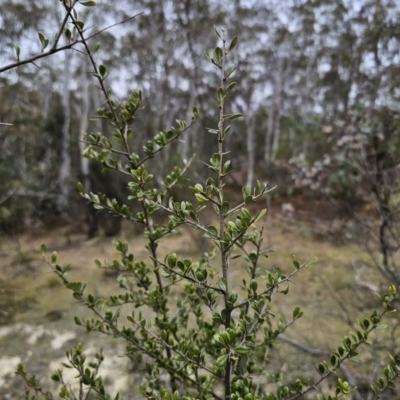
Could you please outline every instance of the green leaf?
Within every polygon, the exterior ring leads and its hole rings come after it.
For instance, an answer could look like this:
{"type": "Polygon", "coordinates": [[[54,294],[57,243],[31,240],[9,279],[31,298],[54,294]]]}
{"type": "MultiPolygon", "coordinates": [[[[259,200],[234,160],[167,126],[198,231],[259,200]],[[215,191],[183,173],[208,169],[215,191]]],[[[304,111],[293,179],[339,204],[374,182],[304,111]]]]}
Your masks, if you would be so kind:
{"type": "Polygon", "coordinates": [[[250,283],[250,287],[253,292],[256,292],[258,287],[257,281],[253,279],[252,279],[250,283]]]}
{"type": "Polygon", "coordinates": [[[226,282],[224,278],[220,278],[217,283],[221,290],[226,291],[227,286],[226,282]]]}
{"type": "Polygon", "coordinates": [[[309,266],[314,263],[317,259],[317,257],[313,257],[307,261],[306,262],[304,265],[305,266],[309,266]]]}
{"type": "Polygon", "coordinates": [[[226,354],[223,355],[217,358],[216,363],[217,366],[219,367],[223,367],[226,363],[228,359],[228,355],[226,354]]]}
{"type": "Polygon", "coordinates": [[[167,255],[167,263],[170,268],[174,268],[176,264],[177,260],[176,254],[174,253],[167,255]]]}
{"type": "Polygon", "coordinates": [[[82,21],[75,21],[76,26],[78,27],[80,31],[83,31],[84,27],[84,22],[82,21]]]}
{"type": "Polygon", "coordinates": [[[53,251],[51,255],[51,261],[53,264],[56,263],[57,259],[57,252],[55,251],[53,251]]]}
{"type": "Polygon", "coordinates": [[[98,4],[94,1],[80,1],[80,4],[84,6],[89,7],[95,6],[98,4]]]}
{"type": "Polygon", "coordinates": [[[223,52],[221,48],[220,47],[216,47],[214,50],[212,58],[213,62],[220,67],[222,66],[223,56],[223,52]]]}
{"type": "Polygon", "coordinates": [[[238,295],[236,291],[234,290],[233,290],[229,293],[228,300],[233,306],[234,304],[237,300],[238,299],[238,295]]]}
{"type": "Polygon", "coordinates": [[[47,245],[43,244],[41,246],[41,254],[44,255],[46,254],[47,248],[46,250],[46,246],[47,245]]]}
{"type": "Polygon", "coordinates": [[[20,55],[20,46],[17,44],[12,45],[14,46],[14,48],[17,60],[19,61],[20,55]]]}
{"type": "Polygon", "coordinates": [[[321,375],[323,375],[325,372],[325,367],[323,363],[320,363],[318,366],[318,370],[321,375]]]}
{"type": "Polygon", "coordinates": [[[247,195],[246,197],[245,195],[244,202],[246,205],[250,203],[253,199],[253,196],[249,195],[247,195]]]}
{"type": "Polygon", "coordinates": [[[295,319],[299,318],[299,317],[301,310],[299,306],[296,306],[294,310],[293,311],[293,319],[295,319]]]}
{"type": "Polygon", "coordinates": [[[228,221],[228,223],[229,227],[233,229],[233,230],[237,230],[238,228],[236,224],[232,221],[228,221]]]}
{"type": "Polygon", "coordinates": [[[52,380],[56,382],[60,382],[60,378],[58,374],[53,374],[51,377],[52,380]]]}
{"type": "Polygon", "coordinates": [[[229,203],[226,201],[225,200],[222,204],[221,209],[224,214],[226,214],[229,210],[229,203]]]}
{"type": "Polygon", "coordinates": [[[231,163],[231,160],[228,160],[224,163],[223,168],[223,173],[226,174],[231,163]]]}
{"type": "Polygon", "coordinates": [[[199,203],[202,204],[206,201],[208,201],[208,199],[201,194],[199,193],[195,193],[195,196],[199,203]]]}
{"type": "Polygon", "coordinates": [[[199,113],[198,108],[197,106],[193,106],[193,120],[197,120],[199,117],[199,113]]]}
{"type": "Polygon", "coordinates": [[[376,329],[379,330],[384,330],[389,326],[386,324],[380,324],[376,326],[376,329]]]}
{"type": "Polygon", "coordinates": [[[229,131],[231,127],[231,125],[228,125],[224,130],[223,135],[224,133],[224,138],[225,136],[229,131]]]}
{"type": "Polygon", "coordinates": [[[237,68],[233,65],[229,65],[231,66],[228,66],[227,70],[226,68],[225,76],[226,80],[235,70],[237,68]]]}
{"type": "Polygon", "coordinates": [[[39,39],[42,44],[43,44],[43,43],[45,40],[46,39],[42,32],[38,32],[39,39]]]}
{"type": "Polygon", "coordinates": [[[226,89],[226,92],[228,92],[234,88],[237,84],[237,82],[234,82],[230,83],[226,89]]]}
{"type": "Polygon", "coordinates": [[[237,346],[233,349],[237,354],[245,356],[246,355],[250,352],[249,351],[248,347],[244,346],[237,346]]]}
{"type": "Polygon", "coordinates": [[[49,42],[48,38],[47,40],[46,37],[40,32],[38,32],[38,36],[41,43],[41,51],[42,53],[47,46],[49,42]]]}
{"type": "Polygon", "coordinates": [[[106,75],[107,71],[106,67],[102,64],[99,67],[99,73],[102,79],[104,79],[105,75],[106,75]]]}
{"type": "Polygon", "coordinates": [[[217,231],[216,227],[215,227],[211,225],[207,227],[208,232],[212,235],[211,236],[217,237],[218,235],[218,231],[217,231]]]}
{"type": "Polygon", "coordinates": [[[235,113],[237,114],[233,114],[225,115],[224,118],[226,120],[231,120],[243,117],[243,114],[239,113],[235,113]]]}
{"type": "Polygon", "coordinates": [[[69,393],[65,385],[64,385],[60,388],[59,395],[62,398],[66,398],[66,397],[69,393]]]}
{"type": "Polygon", "coordinates": [[[238,41],[238,37],[236,36],[234,36],[228,49],[228,52],[232,51],[236,46],[238,41]]]}
{"type": "Polygon", "coordinates": [[[369,321],[367,321],[369,320],[365,318],[361,323],[360,321],[361,328],[365,331],[367,331],[370,325],[369,321]]]}
{"type": "Polygon", "coordinates": [[[216,95],[219,102],[222,103],[222,100],[223,102],[225,96],[225,92],[223,88],[221,87],[219,88],[218,89],[216,95]]]}
{"type": "Polygon", "coordinates": [[[330,358],[330,361],[332,366],[336,366],[336,364],[337,360],[335,355],[333,353],[330,358]]]}
{"type": "Polygon", "coordinates": [[[222,40],[222,38],[220,34],[215,25],[214,26],[214,30],[216,34],[218,37],[219,38],[222,40]]]}
{"type": "Polygon", "coordinates": [[[267,209],[262,209],[257,216],[255,220],[255,222],[258,222],[266,213],[267,209]]]}
{"type": "Polygon", "coordinates": [[[211,165],[214,167],[218,167],[220,162],[221,157],[219,153],[214,153],[211,159],[210,160],[211,165]]]}
{"type": "Polygon", "coordinates": [[[72,34],[71,32],[67,27],[64,32],[66,37],[68,40],[69,42],[72,38],[72,34]]]}
{"type": "Polygon", "coordinates": [[[201,184],[197,183],[197,185],[196,183],[194,187],[197,191],[202,192],[203,192],[203,186],[201,184]]]}

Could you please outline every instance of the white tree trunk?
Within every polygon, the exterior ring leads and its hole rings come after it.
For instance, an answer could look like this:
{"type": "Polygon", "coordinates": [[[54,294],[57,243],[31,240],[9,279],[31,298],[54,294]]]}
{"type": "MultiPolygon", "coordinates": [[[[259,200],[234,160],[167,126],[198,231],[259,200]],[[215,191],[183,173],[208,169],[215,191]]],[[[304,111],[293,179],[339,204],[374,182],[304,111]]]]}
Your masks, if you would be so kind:
{"type": "Polygon", "coordinates": [[[271,99],[269,110],[268,113],[268,118],[266,135],[265,140],[264,155],[264,159],[266,163],[266,165],[269,165],[271,161],[271,153],[272,141],[274,130],[274,115],[275,107],[274,98],[271,99]]]}
{"type": "Polygon", "coordinates": [[[305,81],[305,85],[301,91],[301,96],[300,115],[303,123],[308,121],[312,107],[312,93],[314,81],[316,75],[315,68],[315,64],[316,54],[309,56],[307,63],[305,81]]]}
{"type": "Polygon", "coordinates": [[[273,162],[277,152],[279,144],[279,133],[276,128],[280,118],[280,109],[282,105],[283,79],[283,57],[279,57],[278,64],[276,68],[273,91],[268,114],[267,132],[266,132],[264,156],[265,161],[267,165],[271,164],[273,162]]]}
{"type": "Polygon", "coordinates": [[[247,145],[247,156],[248,162],[247,171],[246,186],[253,187],[254,177],[255,155],[255,116],[253,113],[247,121],[247,133],[246,137],[247,145]]]}
{"type": "MultiPolygon", "coordinates": [[[[190,150],[191,146],[190,146],[192,139],[192,133],[193,129],[189,129],[189,130],[185,132],[180,143],[179,148],[180,153],[183,160],[187,160],[191,157],[190,150]]],[[[190,90],[190,97],[186,113],[186,117],[185,119],[188,125],[189,124],[193,115],[192,108],[196,99],[195,90],[193,83],[191,81],[190,90]]]]}
{"type": "Polygon", "coordinates": [[[85,193],[89,193],[91,190],[89,175],[89,159],[83,157],[83,152],[86,146],[82,141],[87,130],[89,116],[90,102],[89,81],[85,72],[85,65],[82,65],[82,88],[81,92],[82,96],[82,108],[80,116],[79,139],[80,164],[83,183],[85,193]]]}
{"type": "Polygon", "coordinates": [[[69,89],[70,81],[70,71],[71,57],[72,55],[70,51],[65,51],[65,59],[63,75],[63,83],[62,104],[64,119],[61,135],[61,155],[60,159],[59,182],[58,207],[59,210],[63,215],[67,210],[69,203],[70,179],[71,171],[70,144],[70,101],[70,93],[69,89]]]}
{"type": "Polygon", "coordinates": [[[279,147],[280,134],[281,132],[280,128],[281,112],[283,105],[283,85],[284,75],[283,62],[283,58],[280,58],[278,66],[278,72],[276,78],[275,104],[274,117],[274,126],[273,139],[270,157],[270,163],[273,163],[275,161],[279,147]]]}
{"type": "Polygon", "coordinates": [[[46,60],[46,66],[48,74],[47,80],[43,88],[42,94],[43,98],[43,117],[46,119],[48,116],[49,111],[51,106],[51,102],[53,93],[53,87],[52,68],[48,58],[46,60]]]}

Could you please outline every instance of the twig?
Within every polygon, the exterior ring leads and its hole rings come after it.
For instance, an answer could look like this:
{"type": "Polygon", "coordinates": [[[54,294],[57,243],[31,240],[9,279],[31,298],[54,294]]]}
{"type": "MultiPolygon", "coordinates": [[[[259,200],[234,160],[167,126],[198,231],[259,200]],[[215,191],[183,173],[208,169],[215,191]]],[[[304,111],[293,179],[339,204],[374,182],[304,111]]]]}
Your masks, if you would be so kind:
{"type": "Polygon", "coordinates": [[[8,200],[18,189],[19,188],[16,188],[11,190],[1,198],[0,199],[0,205],[8,200]]]}
{"type": "Polygon", "coordinates": [[[111,25],[101,29],[95,33],[87,37],[86,40],[88,40],[107,30],[119,25],[121,25],[127,22],[128,22],[138,16],[142,15],[145,12],[141,12],[139,13],[127,18],[126,19],[111,25]]]}

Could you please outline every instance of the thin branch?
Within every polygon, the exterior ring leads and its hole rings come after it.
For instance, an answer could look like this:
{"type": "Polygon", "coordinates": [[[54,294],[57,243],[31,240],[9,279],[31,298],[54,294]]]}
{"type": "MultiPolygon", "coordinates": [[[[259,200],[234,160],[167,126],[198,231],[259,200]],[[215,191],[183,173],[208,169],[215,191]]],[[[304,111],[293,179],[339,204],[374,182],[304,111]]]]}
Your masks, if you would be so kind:
{"type": "Polygon", "coordinates": [[[37,60],[51,55],[61,51],[67,50],[79,43],[83,43],[79,40],[76,40],[66,45],[59,47],[55,49],[50,49],[49,51],[38,54],[35,55],[23,60],[19,60],[13,63],[7,65],[3,67],[0,67],[0,73],[19,67],[26,64],[32,63],[37,60]]]}
{"type": "MultiPolygon", "coordinates": [[[[68,14],[66,14],[65,13],[64,18],[61,24],[58,32],[55,37],[54,42],[51,48],[53,51],[57,49],[57,46],[62,34],[64,31],[65,26],[68,20],[68,14]]],[[[72,8],[74,7],[77,1],[76,0],[72,6],[72,8]]]]}
{"type": "MultiPolygon", "coordinates": [[[[59,29],[52,47],[48,51],[38,54],[36,54],[23,60],[18,60],[15,62],[6,65],[0,68],[0,73],[19,67],[23,65],[28,64],[40,59],[57,53],[61,51],[67,50],[72,48],[76,45],[80,43],[84,44],[88,40],[101,33],[118,25],[123,24],[133,19],[138,16],[144,14],[141,12],[122,21],[104,28],[89,36],[85,38],[83,36],[81,40],[75,40],[72,42],[62,46],[58,47],[57,46],[65,27],[67,21],[69,17],[69,13],[66,13],[59,29]]],[[[73,5],[71,9],[72,11],[73,5]]]]}
{"type": "Polygon", "coordinates": [[[244,300],[233,307],[232,310],[242,307],[248,303],[266,294],[273,292],[274,289],[276,289],[284,283],[289,282],[291,282],[291,277],[298,273],[301,269],[305,268],[308,265],[309,261],[308,261],[295,270],[286,277],[273,286],[267,289],[262,292],[250,297],[245,300],[244,300]]]}
{"type": "MultiPolygon", "coordinates": [[[[304,352],[313,356],[318,356],[327,357],[331,354],[327,351],[322,349],[310,347],[294,339],[287,337],[283,335],[280,335],[276,338],[280,341],[298,349],[304,352]]],[[[343,364],[341,364],[340,367],[346,379],[352,387],[357,386],[357,382],[356,378],[349,368],[343,364]]],[[[364,399],[360,392],[357,390],[353,393],[355,397],[355,400],[364,400],[364,399]]]]}
{"type": "Polygon", "coordinates": [[[16,188],[11,190],[1,198],[0,199],[0,205],[7,201],[9,198],[13,196],[13,194],[15,194],[18,189],[19,188],[16,188]]]}
{"type": "Polygon", "coordinates": [[[219,380],[221,380],[221,378],[214,371],[203,364],[189,358],[183,353],[177,350],[176,348],[165,341],[160,337],[138,323],[135,322],[135,324],[139,329],[143,329],[147,334],[151,336],[156,340],[160,342],[164,347],[168,348],[175,353],[184,358],[187,362],[195,365],[205,370],[206,371],[215,378],[219,380]]]}
{"type": "Polygon", "coordinates": [[[128,22],[136,17],[141,15],[145,13],[143,12],[139,12],[141,13],[136,14],[133,16],[126,18],[126,19],[111,25],[101,29],[93,34],[87,37],[86,40],[88,40],[100,34],[105,31],[110,29],[116,26],[124,24],[124,23],[128,22]]]}
{"type": "MultiPolygon", "coordinates": [[[[81,42],[84,46],[87,52],[89,58],[93,67],[95,75],[97,76],[101,89],[104,94],[110,110],[112,112],[115,123],[119,123],[119,119],[114,106],[109,95],[109,94],[104,85],[104,78],[101,77],[98,70],[96,62],[94,60],[93,55],[88,45],[86,38],[85,38],[82,30],[72,14],[72,7],[68,7],[67,4],[63,3],[65,9],[69,17],[77,31],[81,39],[81,42]]],[[[125,147],[127,152],[129,152],[129,147],[125,141],[125,147]]]]}
{"type": "Polygon", "coordinates": [[[160,147],[147,156],[138,163],[137,166],[138,167],[143,164],[149,159],[154,157],[154,155],[163,150],[167,145],[176,140],[180,138],[184,132],[188,130],[195,122],[195,120],[192,120],[185,128],[170,139],[166,142],[166,144],[160,147]]]}
{"type": "Polygon", "coordinates": [[[309,347],[294,339],[292,339],[283,335],[280,335],[276,338],[280,341],[290,345],[304,352],[313,356],[321,356],[326,357],[330,355],[331,354],[327,351],[322,349],[309,347]]]}
{"type": "Polygon", "coordinates": [[[163,263],[158,260],[156,260],[157,263],[166,269],[172,274],[177,275],[182,278],[189,281],[194,284],[197,285],[201,286],[207,289],[223,294],[225,294],[225,291],[221,289],[207,284],[203,282],[201,282],[189,276],[179,272],[171,268],[167,265],[163,263]]]}
{"type": "MultiPolygon", "coordinates": [[[[294,400],[298,399],[302,397],[306,394],[313,390],[317,390],[318,385],[331,375],[335,373],[335,368],[330,369],[318,379],[316,383],[292,397],[288,400],[294,400]]],[[[367,338],[364,338],[359,341],[360,342],[354,343],[354,347],[352,347],[352,351],[350,351],[339,360],[339,364],[340,366],[343,362],[352,357],[352,352],[354,352],[358,347],[367,342],[367,338]]],[[[368,335],[378,327],[374,323],[365,333],[368,335]]],[[[378,317],[381,318],[388,312],[383,310],[378,317]]],[[[291,339],[286,338],[287,342],[289,340],[294,344],[299,343],[291,339]]],[[[307,346],[302,345],[303,350],[307,348],[307,346]]],[[[317,349],[313,349],[313,351],[317,351],[317,349]]]]}
{"type": "MultiPolygon", "coordinates": [[[[254,195],[252,201],[256,201],[257,200],[264,195],[269,193],[275,190],[277,186],[275,186],[270,189],[266,190],[268,189],[265,187],[262,192],[255,196],[254,195]]],[[[245,202],[243,202],[241,203],[230,210],[226,213],[226,216],[228,216],[236,212],[246,205],[245,202]]]]}

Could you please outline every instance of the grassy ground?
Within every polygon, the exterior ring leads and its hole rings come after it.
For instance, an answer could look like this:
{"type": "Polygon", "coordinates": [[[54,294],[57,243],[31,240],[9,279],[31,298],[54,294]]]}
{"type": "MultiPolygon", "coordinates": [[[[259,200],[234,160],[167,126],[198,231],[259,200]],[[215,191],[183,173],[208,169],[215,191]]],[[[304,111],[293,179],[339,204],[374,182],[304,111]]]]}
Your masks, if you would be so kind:
{"type": "MultiPolygon", "coordinates": [[[[89,347],[102,346],[113,354],[123,353],[123,348],[97,335],[85,335],[72,321],[74,315],[87,315],[88,311],[79,307],[43,260],[39,250],[41,244],[46,243],[49,252],[57,250],[59,262],[71,264],[70,274],[73,279],[88,282],[88,290],[98,296],[106,296],[114,292],[117,287],[114,279],[95,267],[93,260],[112,260],[117,255],[110,239],[101,237],[88,240],[81,234],[74,234],[67,240],[65,227],[51,232],[28,234],[15,238],[3,238],[0,249],[0,279],[1,301],[0,353],[8,366],[23,360],[31,371],[45,374],[61,360],[66,349],[80,341],[86,342],[89,347]]],[[[288,295],[278,295],[271,311],[275,314],[283,314],[289,321],[293,309],[299,305],[305,314],[286,335],[310,347],[332,351],[340,344],[339,338],[348,333],[351,327],[346,322],[368,314],[365,309],[371,309],[379,304],[374,294],[355,285],[352,261],[367,259],[367,255],[355,245],[348,244],[336,245],[316,239],[308,224],[291,222],[283,219],[270,218],[265,227],[265,244],[275,249],[259,267],[270,270],[276,265],[286,272],[292,271],[292,255],[296,255],[300,262],[315,256],[319,261],[295,276],[288,295]]],[[[274,367],[284,371],[289,369],[305,375],[312,369],[317,360],[282,343],[270,353],[274,360],[274,367]]],[[[174,252],[195,258],[199,253],[198,238],[185,231],[168,238],[160,244],[160,253],[174,252]]],[[[136,259],[147,259],[144,238],[131,233],[126,228],[123,235],[136,259]]],[[[12,378],[12,373],[0,375],[0,397],[12,399],[21,388],[20,384],[12,378]]],[[[241,262],[236,260],[231,266],[230,277],[232,282],[241,282],[244,274],[241,262]]],[[[365,356],[360,356],[362,367],[350,366],[358,374],[365,374],[371,357],[368,351],[365,356]]],[[[376,284],[379,278],[374,271],[367,271],[368,279],[376,284]]],[[[379,343],[389,342],[388,336],[382,335],[379,343]]],[[[397,323],[395,319],[388,319],[389,328],[397,323]]]]}

